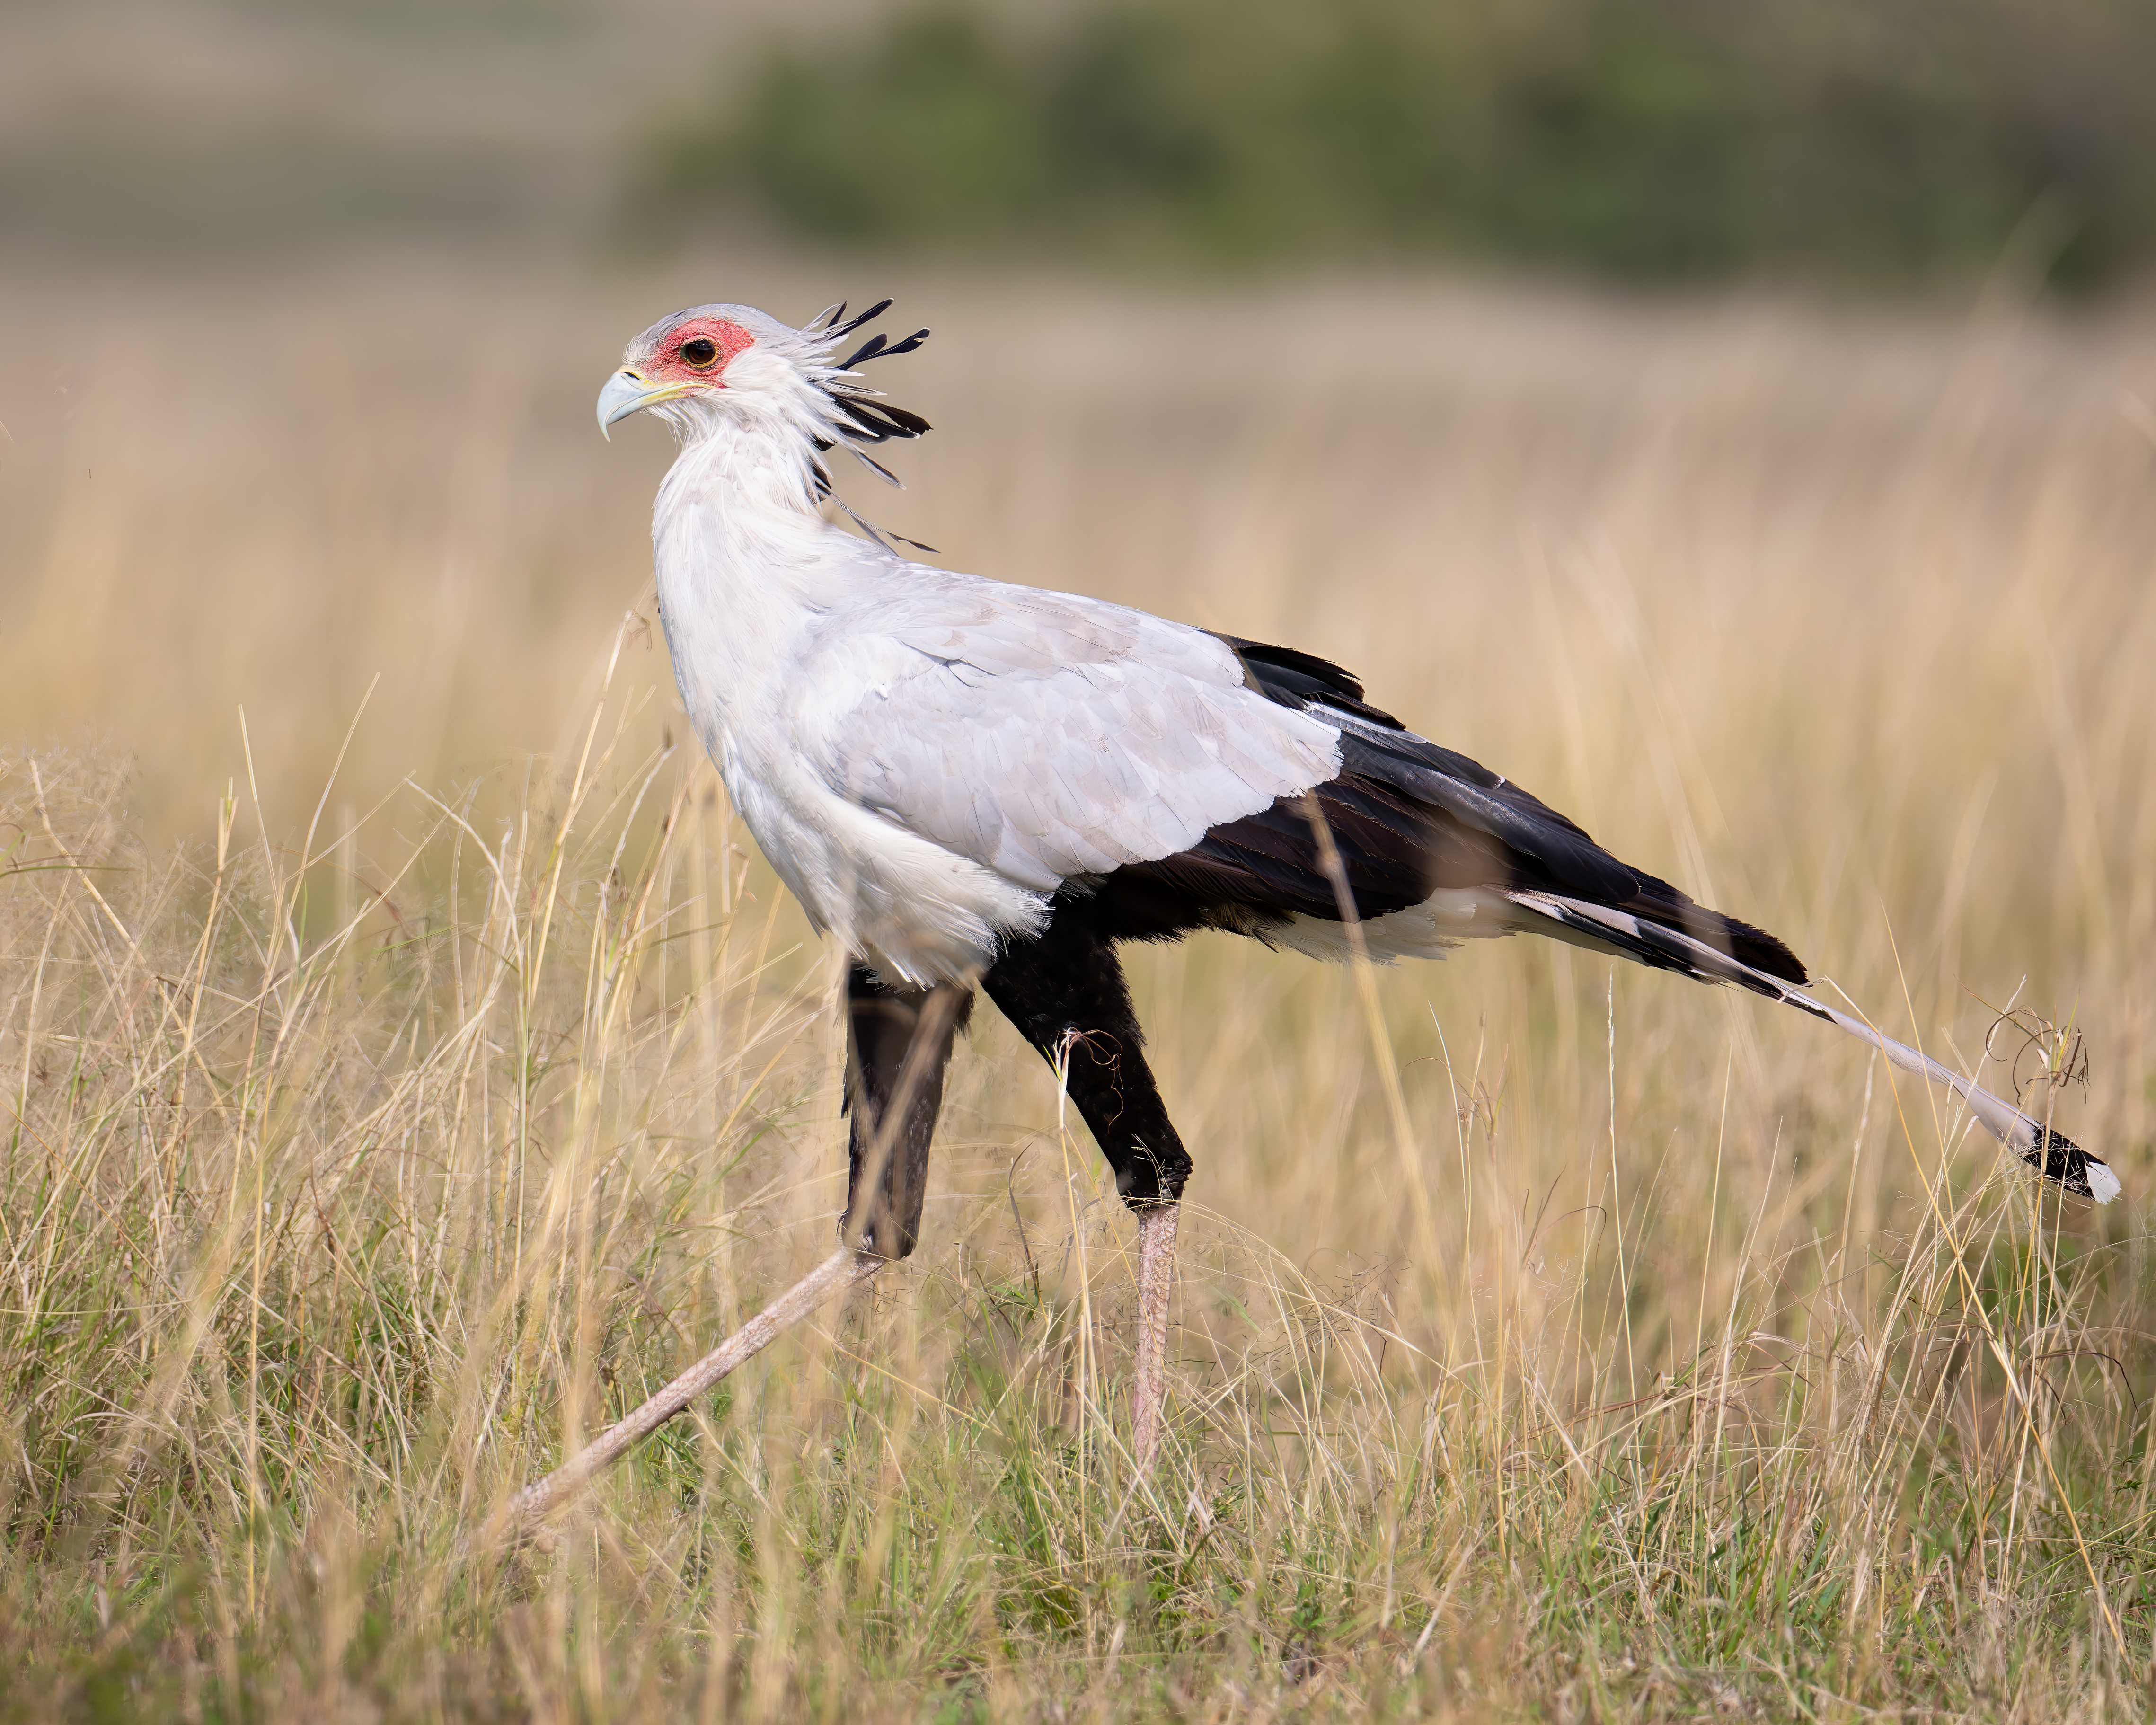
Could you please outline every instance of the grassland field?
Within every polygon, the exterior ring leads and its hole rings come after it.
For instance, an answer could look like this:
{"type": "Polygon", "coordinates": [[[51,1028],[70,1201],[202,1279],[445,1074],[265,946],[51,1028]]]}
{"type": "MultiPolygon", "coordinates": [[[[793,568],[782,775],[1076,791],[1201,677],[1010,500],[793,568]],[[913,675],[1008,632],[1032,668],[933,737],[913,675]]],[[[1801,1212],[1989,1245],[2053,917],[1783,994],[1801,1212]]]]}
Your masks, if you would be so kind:
{"type": "Polygon", "coordinates": [[[986,281],[747,254],[600,273],[434,254],[175,275],[17,270],[0,297],[0,1715],[124,1719],[2147,1719],[2156,1707],[2156,1269],[2147,1226],[2156,1181],[2156,320],[2148,307],[1869,311],[1748,297],[1602,300],[1555,289],[1419,277],[1137,293],[1016,274],[986,281]],[[921,1249],[681,1420],[572,1511],[552,1549],[500,1550],[480,1536],[500,1503],[828,1251],[844,1180],[834,967],[756,854],[681,721],[649,602],[645,522],[667,445],[640,421],[598,442],[590,403],[624,338],[677,304],[742,298],[791,317],[891,291],[935,339],[874,379],[938,429],[849,497],[957,567],[1107,597],[1337,659],[1408,723],[1527,783],[1625,857],[1773,930],[1884,1028],[2020,1094],[2118,1168],[2128,1197],[2106,1210],[2041,1190],[1933,1094],[1794,1013],[1521,941],[1359,978],[1220,937],[1131,957],[1156,1069],[1199,1164],[1183,1231],[1163,1460],[1140,1481],[1126,1452],[1133,1227],[1044,1065],[985,1010],[954,1067],[921,1249]]]}

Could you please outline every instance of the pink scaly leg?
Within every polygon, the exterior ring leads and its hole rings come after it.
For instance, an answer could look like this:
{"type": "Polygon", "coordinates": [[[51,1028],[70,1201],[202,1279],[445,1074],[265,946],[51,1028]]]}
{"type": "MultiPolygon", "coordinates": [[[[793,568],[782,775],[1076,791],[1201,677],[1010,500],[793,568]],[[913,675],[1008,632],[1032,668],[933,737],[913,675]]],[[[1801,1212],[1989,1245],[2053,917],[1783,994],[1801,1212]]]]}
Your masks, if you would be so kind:
{"type": "Polygon", "coordinates": [[[1132,1399],[1133,1450],[1140,1471],[1149,1469],[1157,1448],[1165,1392],[1165,1356],[1180,1204],[1170,1203],[1144,1213],[1140,1219],[1139,1323],[1132,1399]]]}

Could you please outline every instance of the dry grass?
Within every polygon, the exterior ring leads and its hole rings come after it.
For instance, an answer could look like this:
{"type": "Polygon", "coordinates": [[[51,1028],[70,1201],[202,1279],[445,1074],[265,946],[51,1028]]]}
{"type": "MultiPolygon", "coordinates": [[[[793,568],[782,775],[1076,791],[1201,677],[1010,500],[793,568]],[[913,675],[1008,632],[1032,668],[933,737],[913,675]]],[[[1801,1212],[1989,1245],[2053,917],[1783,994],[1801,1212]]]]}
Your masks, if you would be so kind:
{"type": "Polygon", "coordinates": [[[2088,1064],[2044,1104],[2120,1167],[2129,1199],[2106,1213],[2041,1194],[1922,1091],[1791,1014],[1526,944],[1380,976],[1373,1027],[1350,977],[1215,940],[1135,960],[1164,1086],[1198,1157],[1163,1465],[1135,1492],[1122,1447],[1132,1228],[1036,1059],[985,1019],[957,1064],[921,1251],[672,1430],[592,1497],[552,1555],[474,1553],[465,1538],[502,1498],[827,1250],[841,1185],[832,977],[676,732],[660,655],[616,628],[637,593],[658,439],[591,439],[588,400],[619,337],[702,283],[805,314],[822,296],[779,265],[532,291],[516,275],[382,269],[346,280],[18,289],[7,417],[0,770],[0,1311],[8,1703],[23,1717],[1014,1718],[1952,1714],[2035,1720],[2147,1717],[2151,1677],[2150,1001],[2156,997],[2154,325],[1864,320],[1749,305],[1609,306],[1430,285],[1286,291],[1224,305],[917,283],[905,304],[943,333],[885,382],[941,424],[883,516],[967,567],[1107,594],[1336,655],[1409,721],[1534,785],[1624,854],[1775,930],[1892,1029],[1973,1065],[2006,1002],[2071,1026],[2088,1064]]]}

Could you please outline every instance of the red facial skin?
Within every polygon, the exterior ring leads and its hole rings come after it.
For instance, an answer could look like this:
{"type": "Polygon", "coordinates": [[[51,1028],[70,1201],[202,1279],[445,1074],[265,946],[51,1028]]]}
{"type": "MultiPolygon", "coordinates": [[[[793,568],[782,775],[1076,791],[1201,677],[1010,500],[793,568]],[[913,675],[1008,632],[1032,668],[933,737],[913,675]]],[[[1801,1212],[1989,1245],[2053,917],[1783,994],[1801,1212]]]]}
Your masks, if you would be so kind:
{"type": "Polygon", "coordinates": [[[724,319],[706,317],[690,320],[670,332],[660,351],[639,369],[648,382],[657,383],[685,383],[714,388],[725,388],[721,376],[737,355],[754,344],[752,335],[741,326],[724,319]],[[719,350],[718,359],[711,365],[701,367],[690,365],[680,357],[683,346],[701,338],[712,341],[719,350]]]}

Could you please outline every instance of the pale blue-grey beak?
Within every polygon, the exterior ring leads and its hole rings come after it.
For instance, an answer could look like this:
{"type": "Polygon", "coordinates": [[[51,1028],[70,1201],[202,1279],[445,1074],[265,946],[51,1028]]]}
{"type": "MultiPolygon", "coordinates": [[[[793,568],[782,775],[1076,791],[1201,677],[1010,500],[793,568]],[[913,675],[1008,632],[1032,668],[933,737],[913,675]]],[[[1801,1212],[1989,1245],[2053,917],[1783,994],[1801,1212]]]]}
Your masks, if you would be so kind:
{"type": "Polygon", "coordinates": [[[678,392],[665,385],[654,387],[634,369],[624,367],[611,376],[598,394],[596,415],[603,436],[610,439],[609,426],[658,401],[673,398],[678,392]]]}

